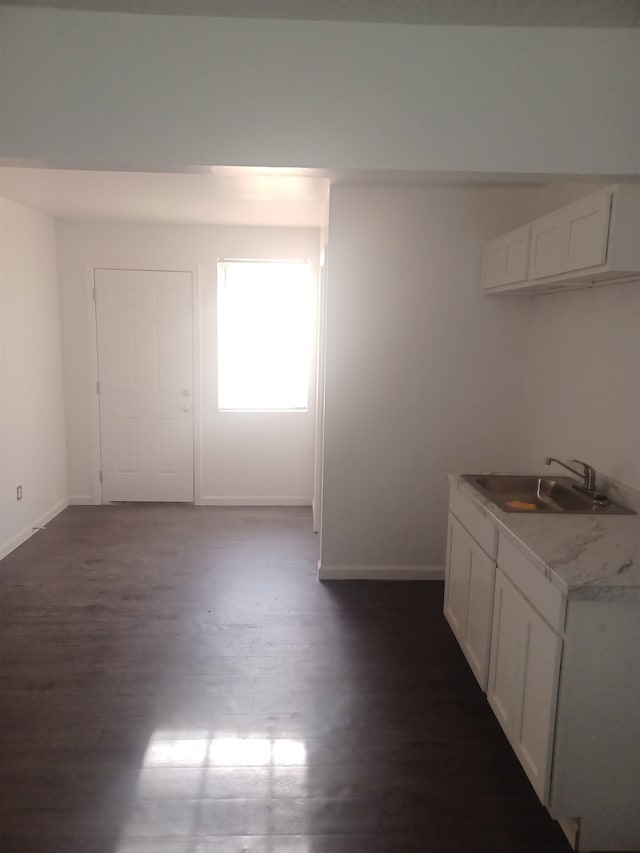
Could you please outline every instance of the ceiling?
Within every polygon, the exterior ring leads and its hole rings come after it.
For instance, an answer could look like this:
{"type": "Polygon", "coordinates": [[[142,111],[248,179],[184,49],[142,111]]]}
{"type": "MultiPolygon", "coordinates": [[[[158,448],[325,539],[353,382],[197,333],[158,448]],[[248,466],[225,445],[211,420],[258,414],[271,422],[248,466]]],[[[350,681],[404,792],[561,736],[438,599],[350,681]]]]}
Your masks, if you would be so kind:
{"type": "Polygon", "coordinates": [[[0,195],[58,219],[186,224],[292,227],[320,227],[328,221],[329,187],[334,184],[423,187],[495,188],[534,189],[559,179],[559,176],[493,175],[489,174],[363,171],[331,172],[323,170],[238,167],[196,167],[173,171],[153,172],[142,170],[83,170],[72,168],[53,168],[44,164],[17,163],[0,159],[0,195]]]}
{"type": "Polygon", "coordinates": [[[543,26],[602,27],[640,27],[640,0],[12,0],[0,0],[0,5],[33,6],[52,8],[170,14],[184,14],[282,19],[346,21],[442,25],[543,26]]]}
{"type": "Polygon", "coordinates": [[[328,201],[329,179],[309,173],[288,173],[280,170],[238,169],[220,169],[202,170],[198,173],[162,173],[115,171],[90,171],[38,168],[0,167],[0,195],[57,218],[111,221],[116,220],[193,224],[319,227],[325,220],[328,201]]]}

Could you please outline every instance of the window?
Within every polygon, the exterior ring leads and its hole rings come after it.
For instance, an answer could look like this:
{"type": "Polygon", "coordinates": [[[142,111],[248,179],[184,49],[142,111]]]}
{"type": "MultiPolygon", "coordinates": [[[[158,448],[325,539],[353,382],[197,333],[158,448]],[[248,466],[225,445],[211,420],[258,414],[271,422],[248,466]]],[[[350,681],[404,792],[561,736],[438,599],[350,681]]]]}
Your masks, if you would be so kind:
{"type": "Polygon", "coordinates": [[[221,411],[251,411],[306,410],[308,405],[310,350],[312,339],[312,291],[309,264],[302,261],[234,261],[218,262],[218,406],[221,411]]]}

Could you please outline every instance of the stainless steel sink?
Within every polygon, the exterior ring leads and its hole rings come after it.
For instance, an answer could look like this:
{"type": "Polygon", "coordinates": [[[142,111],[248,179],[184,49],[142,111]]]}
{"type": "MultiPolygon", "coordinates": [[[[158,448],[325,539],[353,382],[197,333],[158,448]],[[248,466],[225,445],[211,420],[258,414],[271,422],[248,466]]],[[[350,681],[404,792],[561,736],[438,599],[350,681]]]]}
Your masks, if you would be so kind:
{"type": "Polygon", "coordinates": [[[462,479],[470,484],[504,511],[526,513],[587,514],[635,514],[633,510],[616,503],[601,495],[596,496],[584,493],[577,488],[578,484],[569,477],[552,477],[533,475],[492,475],[463,475],[462,479]]]}

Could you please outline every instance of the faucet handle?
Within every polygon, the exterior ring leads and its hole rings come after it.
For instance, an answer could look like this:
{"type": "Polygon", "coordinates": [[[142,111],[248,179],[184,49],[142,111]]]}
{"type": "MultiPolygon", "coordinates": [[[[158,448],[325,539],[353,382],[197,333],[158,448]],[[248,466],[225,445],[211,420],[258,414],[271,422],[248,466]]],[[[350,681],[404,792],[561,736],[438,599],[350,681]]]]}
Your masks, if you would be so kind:
{"type": "Polygon", "coordinates": [[[578,464],[583,466],[584,472],[585,484],[585,488],[590,491],[595,491],[595,483],[596,473],[594,468],[589,464],[577,459],[573,459],[572,461],[578,464]]]}

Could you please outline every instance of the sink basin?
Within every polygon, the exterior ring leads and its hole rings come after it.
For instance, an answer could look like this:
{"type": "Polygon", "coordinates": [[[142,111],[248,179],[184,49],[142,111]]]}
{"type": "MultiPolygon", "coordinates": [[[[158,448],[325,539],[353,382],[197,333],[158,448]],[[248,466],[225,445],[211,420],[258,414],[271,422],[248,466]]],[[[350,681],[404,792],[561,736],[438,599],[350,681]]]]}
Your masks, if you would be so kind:
{"type": "Polygon", "coordinates": [[[568,477],[550,477],[538,475],[492,475],[463,475],[462,479],[469,483],[503,510],[508,512],[572,514],[635,514],[634,511],[607,499],[605,504],[594,502],[592,497],[577,490],[575,481],[568,477]]]}

